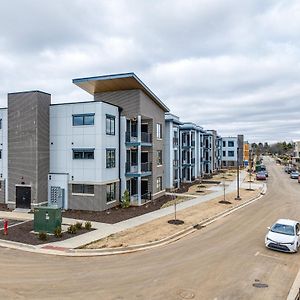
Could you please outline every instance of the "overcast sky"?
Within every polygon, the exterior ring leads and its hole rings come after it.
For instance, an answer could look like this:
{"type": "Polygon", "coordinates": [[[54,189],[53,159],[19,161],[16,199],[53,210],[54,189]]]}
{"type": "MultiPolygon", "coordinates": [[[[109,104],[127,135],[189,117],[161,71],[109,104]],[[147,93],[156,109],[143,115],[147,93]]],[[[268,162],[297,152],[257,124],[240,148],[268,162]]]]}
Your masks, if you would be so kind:
{"type": "Polygon", "coordinates": [[[52,94],[52,103],[91,100],[91,96],[71,83],[74,78],[126,72],[134,72],[181,120],[194,122],[207,129],[215,129],[223,136],[243,134],[248,141],[267,141],[300,140],[300,1],[286,0],[198,0],[143,1],[139,0],[53,0],[49,1],[33,0],[10,0],[1,2],[0,19],[0,106],[7,106],[7,93],[11,92],[38,89],[52,94]]]}

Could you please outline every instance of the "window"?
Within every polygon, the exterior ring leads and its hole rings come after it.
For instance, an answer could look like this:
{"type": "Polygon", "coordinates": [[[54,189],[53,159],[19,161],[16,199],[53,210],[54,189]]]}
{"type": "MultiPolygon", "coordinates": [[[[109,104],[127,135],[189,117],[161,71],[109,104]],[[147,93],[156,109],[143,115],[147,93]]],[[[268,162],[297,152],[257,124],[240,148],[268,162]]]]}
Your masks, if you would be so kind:
{"type": "Polygon", "coordinates": [[[157,123],[157,130],[156,135],[157,133],[157,139],[162,139],[162,124],[158,123],[157,123]]]}
{"type": "Polygon", "coordinates": [[[72,193],[75,194],[85,194],[94,195],[94,185],[78,184],[72,184],[72,193]]]}
{"type": "Polygon", "coordinates": [[[106,168],[114,168],[115,166],[115,149],[106,149],[106,168]]]}
{"type": "Polygon", "coordinates": [[[162,150],[157,150],[157,165],[162,165],[162,150]]]}
{"type": "Polygon", "coordinates": [[[226,156],[226,151],[223,151],[223,156],[226,156]]]}
{"type": "Polygon", "coordinates": [[[0,129],[2,129],[2,119],[0,119],[0,129]]]}
{"type": "Polygon", "coordinates": [[[234,151],[228,151],[228,157],[234,157],[234,151]]]}
{"type": "Polygon", "coordinates": [[[73,159],[94,159],[94,149],[73,149],[73,159]]]}
{"type": "Polygon", "coordinates": [[[228,147],[234,147],[234,141],[228,141],[228,147]]]}
{"type": "Polygon", "coordinates": [[[226,147],[226,141],[223,141],[223,147],[226,147]]]}
{"type": "Polygon", "coordinates": [[[115,116],[107,115],[106,116],[106,134],[109,135],[115,135],[115,116]]]}
{"type": "Polygon", "coordinates": [[[107,192],[106,201],[109,202],[116,200],[116,183],[110,183],[112,184],[107,184],[106,187],[107,191],[105,192],[107,192]]]}
{"type": "Polygon", "coordinates": [[[89,114],[79,114],[73,115],[73,126],[91,125],[94,125],[94,115],[96,114],[91,113],[89,114]]]}
{"type": "Polygon", "coordinates": [[[161,177],[157,177],[157,187],[156,185],[157,191],[161,191],[162,189],[162,177],[160,176],[161,177]]]}

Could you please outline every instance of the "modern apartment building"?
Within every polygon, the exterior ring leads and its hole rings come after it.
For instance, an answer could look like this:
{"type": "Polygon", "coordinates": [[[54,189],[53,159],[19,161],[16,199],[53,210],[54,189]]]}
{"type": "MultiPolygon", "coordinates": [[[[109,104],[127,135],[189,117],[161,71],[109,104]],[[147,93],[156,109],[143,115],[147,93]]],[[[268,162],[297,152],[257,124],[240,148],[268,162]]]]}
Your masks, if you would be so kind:
{"type": "Polygon", "coordinates": [[[243,146],[244,148],[244,142],[243,135],[239,135],[236,137],[222,137],[222,166],[225,167],[236,167],[238,162],[240,166],[244,166],[243,165],[244,154],[243,156],[244,151],[243,146]]]}
{"type": "Polygon", "coordinates": [[[163,196],[166,190],[172,190],[180,187],[181,183],[192,182],[198,178],[218,171],[221,167],[221,157],[223,152],[223,166],[232,166],[236,160],[237,146],[243,142],[242,136],[222,140],[226,145],[222,148],[221,138],[214,129],[206,131],[201,127],[193,123],[182,123],[177,116],[170,113],[168,107],[133,73],[73,79],[73,83],[94,97],[92,101],[51,104],[51,94],[39,91],[20,92],[8,94],[8,107],[0,110],[0,203],[6,203],[10,207],[29,209],[39,205],[56,205],[65,209],[103,211],[119,204],[125,191],[129,192],[131,205],[141,205],[146,202],[163,196]]]}

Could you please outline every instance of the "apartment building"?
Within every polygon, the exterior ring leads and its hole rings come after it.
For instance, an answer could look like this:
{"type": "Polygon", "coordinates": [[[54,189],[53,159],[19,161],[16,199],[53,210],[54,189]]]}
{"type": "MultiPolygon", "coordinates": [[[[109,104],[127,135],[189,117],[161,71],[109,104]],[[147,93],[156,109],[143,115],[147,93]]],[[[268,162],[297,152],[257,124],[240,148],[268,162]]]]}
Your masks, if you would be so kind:
{"type": "Polygon", "coordinates": [[[181,170],[180,153],[181,149],[180,144],[180,125],[183,124],[179,121],[179,117],[174,115],[170,113],[165,113],[165,136],[164,140],[165,142],[164,146],[165,152],[164,150],[165,171],[166,185],[166,189],[171,190],[176,189],[180,187],[181,177],[181,170]]]}
{"type": "Polygon", "coordinates": [[[193,123],[182,123],[178,117],[170,113],[168,107],[133,73],[120,74],[74,79],[73,83],[94,97],[92,101],[51,104],[51,95],[41,91],[33,91],[13,93],[8,94],[8,107],[0,110],[0,203],[6,203],[9,207],[29,209],[41,205],[56,205],[65,209],[103,211],[119,204],[125,191],[129,192],[131,205],[141,205],[146,202],[164,196],[166,189],[172,190],[180,187],[182,182],[192,182],[198,178],[219,171],[222,157],[224,166],[233,166],[237,158],[237,149],[242,150],[243,136],[222,139],[215,130],[206,130],[193,123]]]}
{"type": "Polygon", "coordinates": [[[225,167],[236,167],[238,162],[240,166],[243,166],[244,152],[244,148],[243,150],[244,144],[244,140],[243,135],[239,135],[236,137],[222,137],[222,166],[225,167]]]}

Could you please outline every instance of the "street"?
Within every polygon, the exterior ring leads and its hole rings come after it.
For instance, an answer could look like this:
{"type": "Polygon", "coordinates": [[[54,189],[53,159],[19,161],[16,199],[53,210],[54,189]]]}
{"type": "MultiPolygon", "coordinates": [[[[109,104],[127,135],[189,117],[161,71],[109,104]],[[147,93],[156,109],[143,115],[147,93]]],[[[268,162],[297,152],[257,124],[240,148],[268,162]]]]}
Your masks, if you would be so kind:
{"type": "Polygon", "coordinates": [[[272,251],[265,248],[264,239],[268,227],[279,218],[300,219],[300,184],[295,180],[291,180],[281,167],[266,157],[265,162],[269,172],[268,191],[263,198],[175,243],[159,248],[137,253],[115,256],[84,258],[59,257],[38,255],[9,249],[0,248],[0,264],[1,270],[0,293],[1,299],[130,299],[285,299],[300,267],[300,253],[289,254],[272,251]],[[255,283],[267,284],[265,288],[253,287],[255,283]]]}

